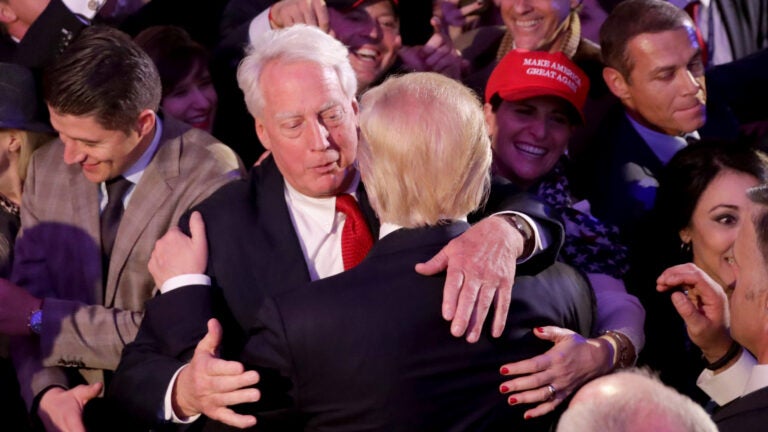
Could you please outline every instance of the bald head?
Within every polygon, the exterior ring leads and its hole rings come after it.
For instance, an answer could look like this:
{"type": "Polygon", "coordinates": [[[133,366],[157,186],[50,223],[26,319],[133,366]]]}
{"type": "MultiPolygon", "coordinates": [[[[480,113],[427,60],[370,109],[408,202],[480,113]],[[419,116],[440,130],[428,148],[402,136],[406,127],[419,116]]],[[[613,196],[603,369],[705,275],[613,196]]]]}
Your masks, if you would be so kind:
{"type": "Polygon", "coordinates": [[[646,371],[637,369],[619,372],[601,377],[585,385],[574,397],[569,407],[562,416],[557,429],[558,432],[575,432],[589,430],[596,430],[618,432],[717,432],[717,428],[704,410],[689,398],[662,384],[657,378],[646,371]]]}

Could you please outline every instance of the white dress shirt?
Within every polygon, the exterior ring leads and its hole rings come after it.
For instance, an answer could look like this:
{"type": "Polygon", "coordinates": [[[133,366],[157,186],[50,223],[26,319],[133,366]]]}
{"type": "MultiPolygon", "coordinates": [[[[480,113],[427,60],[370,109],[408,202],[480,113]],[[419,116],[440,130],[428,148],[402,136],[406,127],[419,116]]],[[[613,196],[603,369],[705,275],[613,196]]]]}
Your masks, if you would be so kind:
{"type": "Polygon", "coordinates": [[[706,369],[701,373],[697,380],[697,385],[713,400],[719,405],[722,406],[740,397],[760,388],[768,386],[768,365],[758,365],[756,359],[747,350],[743,349],[738,361],[725,370],[717,374],[710,370],[706,369]]]}

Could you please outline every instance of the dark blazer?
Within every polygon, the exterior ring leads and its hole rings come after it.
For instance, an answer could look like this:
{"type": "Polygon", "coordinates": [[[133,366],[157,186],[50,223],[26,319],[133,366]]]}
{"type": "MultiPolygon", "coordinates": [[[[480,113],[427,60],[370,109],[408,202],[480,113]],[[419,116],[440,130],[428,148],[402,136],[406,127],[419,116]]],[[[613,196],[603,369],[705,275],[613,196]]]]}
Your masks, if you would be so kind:
{"type": "Polygon", "coordinates": [[[768,388],[763,388],[735,400],[724,406],[715,412],[712,417],[717,425],[720,432],[730,432],[755,431],[764,430],[768,421],[768,388]]]}
{"type": "MultiPolygon", "coordinates": [[[[111,386],[111,395],[149,423],[161,421],[159,414],[166,388],[172,376],[191,356],[197,343],[206,334],[206,320],[213,315],[222,321],[225,338],[222,357],[239,358],[247,329],[255,326],[256,312],[266,297],[306,285],[310,280],[301,247],[284,198],[284,180],[271,157],[259,166],[251,169],[250,179],[226,185],[197,207],[206,223],[209,257],[207,272],[212,278],[214,305],[214,314],[203,314],[194,305],[200,304],[191,293],[194,289],[205,293],[208,287],[184,287],[162,295],[146,305],[149,310],[134,342],[126,347],[111,386]],[[164,324],[164,316],[178,316],[171,327],[164,324]],[[190,315],[196,318],[194,323],[187,322],[190,315]]],[[[538,203],[525,200],[511,203],[512,207],[537,218],[553,239],[551,246],[540,258],[520,266],[520,273],[552,263],[562,240],[562,229],[558,223],[548,217],[538,203]]],[[[362,188],[358,192],[362,209],[372,227],[374,238],[378,238],[378,225],[362,188]]],[[[207,307],[204,301],[200,308],[207,307]]]]}
{"type": "Polygon", "coordinates": [[[573,183],[577,190],[577,195],[584,196],[590,200],[592,212],[597,218],[618,226],[623,231],[630,231],[633,227],[653,206],[657,182],[656,179],[663,166],[661,162],[628,120],[621,105],[617,105],[605,118],[591,157],[576,162],[577,173],[573,175],[573,183]]]}
{"type": "Polygon", "coordinates": [[[14,42],[7,34],[0,37],[0,61],[21,64],[32,69],[37,69],[43,67],[64,50],[86,25],[81,21],[59,0],[51,0],[49,4],[34,23],[30,27],[19,43],[14,42]]]}
{"type": "Polygon", "coordinates": [[[260,387],[270,410],[284,401],[291,401],[283,417],[261,416],[259,430],[289,430],[298,417],[301,421],[296,430],[317,431],[462,431],[543,430],[552,417],[531,423],[523,419],[524,406],[510,407],[498,390],[501,379],[498,370],[502,363],[525,359],[544,352],[551,346],[532,335],[532,328],[551,325],[569,328],[587,336],[592,328],[593,298],[589,284],[572,268],[557,263],[536,275],[516,278],[512,305],[503,337],[496,340],[486,333],[476,344],[470,344],[449,334],[450,324],[439,315],[445,276],[425,277],[414,272],[414,264],[431,257],[450,240],[469,227],[464,223],[417,229],[400,229],[377,242],[366,259],[354,269],[267,301],[258,315],[260,322],[253,330],[245,351],[244,362],[261,370],[265,379],[260,387]],[[289,379],[291,386],[284,385],[275,375],[289,379]]]}

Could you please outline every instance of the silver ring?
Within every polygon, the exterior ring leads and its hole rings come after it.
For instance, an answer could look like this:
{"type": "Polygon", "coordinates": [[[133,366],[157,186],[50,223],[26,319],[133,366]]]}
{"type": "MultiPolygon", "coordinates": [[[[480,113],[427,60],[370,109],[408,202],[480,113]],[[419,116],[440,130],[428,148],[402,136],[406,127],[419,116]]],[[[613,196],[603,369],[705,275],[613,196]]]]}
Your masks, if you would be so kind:
{"type": "Polygon", "coordinates": [[[556,396],[557,391],[555,387],[551,384],[550,384],[546,387],[550,394],[549,398],[546,400],[551,400],[555,398],[556,396]]]}

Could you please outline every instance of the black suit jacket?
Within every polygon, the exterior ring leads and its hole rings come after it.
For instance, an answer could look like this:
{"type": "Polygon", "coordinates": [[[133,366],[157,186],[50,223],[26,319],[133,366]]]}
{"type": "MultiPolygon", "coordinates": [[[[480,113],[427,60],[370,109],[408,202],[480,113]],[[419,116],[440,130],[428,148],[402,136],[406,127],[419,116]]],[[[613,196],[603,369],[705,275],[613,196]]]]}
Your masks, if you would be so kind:
{"type": "MultiPolygon", "coordinates": [[[[191,356],[198,341],[206,334],[206,320],[214,315],[222,322],[225,337],[222,356],[226,358],[238,358],[242,350],[245,332],[256,324],[257,312],[265,298],[306,285],[310,280],[301,247],[284,198],[284,179],[270,157],[259,166],[253,168],[249,179],[224,186],[195,209],[201,212],[205,222],[209,251],[208,273],[212,279],[211,297],[212,311],[207,295],[208,287],[184,287],[162,295],[147,303],[144,319],[135,341],[126,347],[110,388],[110,395],[147,422],[154,423],[161,420],[160,412],[166,388],[172,376],[191,356]]],[[[537,271],[537,267],[551,264],[559,248],[563,230],[556,221],[549,219],[540,204],[527,200],[511,202],[514,209],[525,212],[545,224],[541,227],[552,231],[553,245],[539,258],[520,266],[520,273],[537,271]]],[[[374,238],[378,238],[378,225],[361,186],[358,195],[362,209],[372,229],[374,238]]],[[[186,219],[182,219],[181,226],[186,229],[186,219]]]]}
{"type": "Polygon", "coordinates": [[[717,425],[720,432],[728,432],[757,431],[764,430],[768,424],[768,388],[763,388],[735,400],[716,411],[712,417],[717,425]]]}
{"type": "Polygon", "coordinates": [[[478,343],[471,344],[450,335],[449,324],[440,315],[444,276],[424,277],[414,271],[414,264],[431,257],[449,241],[469,227],[465,222],[436,227],[398,230],[377,242],[366,259],[354,269],[268,300],[258,314],[259,320],[245,349],[244,362],[262,371],[264,377],[279,376],[290,380],[290,385],[266,378],[261,387],[269,410],[289,401],[285,419],[269,415],[260,417],[260,430],[287,430],[301,418],[296,430],[373,431],[460,431],[541,430],[548,419],[528,424],[522,417],[525,407],[510,407],[497,389],[502,380],[498,371],[500,364],[524,359],[545,352],[551,345],[534,337],[531,330],[537,326],[552,325],[570,328],[584,335],[589,335],[593,317],[593,299],[589,285],[574,269],[558,263],[534,276],[516,278],[513,300],[504,334],[500,339],[491,338],[487,328],[478,343]]]}
{"type": "Polygon", "coordinates": [[[0,41],[0,61],[20,64],[33,69],[42,68],[66,48],[73,39],[86,25],[81,21],[59,0],[51,0],[49,4],[34,23],[30,27],[20,42],[16,43],[7,35],[3,35],[0,41]]]}

